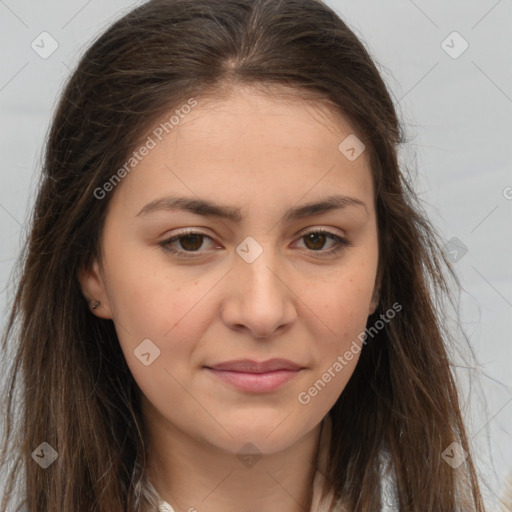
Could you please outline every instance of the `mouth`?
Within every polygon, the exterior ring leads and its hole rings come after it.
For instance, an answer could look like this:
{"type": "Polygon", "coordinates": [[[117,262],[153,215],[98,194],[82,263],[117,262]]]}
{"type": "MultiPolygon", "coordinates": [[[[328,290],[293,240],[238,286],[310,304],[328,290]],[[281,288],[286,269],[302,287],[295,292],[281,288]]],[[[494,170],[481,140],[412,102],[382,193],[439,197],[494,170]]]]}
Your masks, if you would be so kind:
{"type": "Polygon", "coordinates": [[[260,393],[271,392],[279,388],[297,376],[305,367],[284,359],[271,359],[271,360],[260,362],[249,360],[244,360],[230,361],[205,367],[210,373],[210,374],[224,382],[241,390],[252,393],[260,393]]]}

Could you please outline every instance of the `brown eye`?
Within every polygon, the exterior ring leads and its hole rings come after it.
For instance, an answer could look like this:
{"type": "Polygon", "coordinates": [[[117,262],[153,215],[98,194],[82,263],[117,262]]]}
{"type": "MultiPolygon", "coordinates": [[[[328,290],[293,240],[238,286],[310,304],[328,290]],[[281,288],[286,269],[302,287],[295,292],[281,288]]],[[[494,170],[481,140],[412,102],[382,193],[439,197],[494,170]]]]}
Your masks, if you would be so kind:
{"type": "Polygon", "coordinates": [[[166,240],[162,241],[159,245],[166,251],[175,254],[192,257],[199,256],[205,251],[201,249],[206,238],[212,242],[212,238],[205,234],[191,231],[189,232],[182,232],[166,240]]]}
{"type": "Polygon", "coordinates": [[[179,238],[181,247],[187,251],[196,251],[202,246],[204,235],[198,234],[187,234],[189,235],[180,236],[179,238]]]}
{"type": "Polygon", "coordinates": [[[303,237],[305,239],[307,247],[312,250],[321,250],[323,247],[327,239],[326,233],[318,232],[313,233],[309,233],[303,237]]]}
{"type": "MultiPolygon", "coordinates": [[[[308,251],[317,257],[327,257],[336,254],[342,249],[353,244],[349,241],[335,234],[324,230],[318,229],[302,235],[298,240],[303,240],[308,251]],[[325,244],[329,241],[333,242],[330,248],[324,249],[325,244]]],[[[203,246],[205,239],[213,241],[211,237],[203,233],[192,231],[182,232],[158,244],[167,252],[186,257],[195,257],[207,252],[203,246]]]]}
{"type": "Polygon", "coordinates": [[[314,255],[317,257],[321,257],[333,255],[337,253],[344,248],[352,245],[353,243],[331,232],[322,229],[318,229],[305,234],[301,238],[304,242],[306,248],[313,253],[319,253],[314,255]],[[324,250],[325,242],[329,240],[333,241],[333,245],[332,247],[324,250]]]}

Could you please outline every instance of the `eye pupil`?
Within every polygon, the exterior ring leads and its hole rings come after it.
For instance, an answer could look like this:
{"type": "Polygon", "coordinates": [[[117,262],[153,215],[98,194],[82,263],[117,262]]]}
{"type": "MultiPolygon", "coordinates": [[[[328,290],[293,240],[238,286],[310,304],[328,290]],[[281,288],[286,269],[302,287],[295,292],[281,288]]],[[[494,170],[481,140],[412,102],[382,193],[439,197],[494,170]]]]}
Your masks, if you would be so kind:
{"type": "Polygon", "coordinates": [[[326,237],[325,234],[321,233],[311,233],[307,235],[306,236],[306,244],[308,248],[315,249],[320,249],[324,246],[326,237]],[[308,243],[312,241],[314,246],[315,247],[310,247],[309,248],[308,243]],[[315,244],[315,240],[319,240],[317,239],[320,238],[320,242],[319,246],[317,241],[315,244]]]}
{"type": "Polygon", "coordinates": [[[184,250],[192,251],[196,250],[200,248],[202,244],[202,239],[203,235],[199,234],[188,234],[190,235],[185,235],[181,237],[180,238],[180,244],[184,250]],[[192,239],[193,240],[192,245],[192,247],[187,247],[187,243],[183,244],[183,240],[188,240],[192,239]],[[194,245],[194,241],[196,242],[194,245]]]}

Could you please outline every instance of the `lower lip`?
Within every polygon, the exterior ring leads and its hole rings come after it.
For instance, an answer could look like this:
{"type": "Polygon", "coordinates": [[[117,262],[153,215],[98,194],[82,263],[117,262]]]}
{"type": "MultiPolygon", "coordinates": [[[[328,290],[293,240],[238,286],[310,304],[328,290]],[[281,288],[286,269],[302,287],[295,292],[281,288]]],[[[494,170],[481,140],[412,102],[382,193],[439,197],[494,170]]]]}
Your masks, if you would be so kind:
{"type": "Polygon", "coordinates": [[[298,374],[300,370],[279,370],[262,373],[247,373],[207,368],[212,374],[244,391],[256,393],[261,393],[274,391],[292,379],[298,374]]]}

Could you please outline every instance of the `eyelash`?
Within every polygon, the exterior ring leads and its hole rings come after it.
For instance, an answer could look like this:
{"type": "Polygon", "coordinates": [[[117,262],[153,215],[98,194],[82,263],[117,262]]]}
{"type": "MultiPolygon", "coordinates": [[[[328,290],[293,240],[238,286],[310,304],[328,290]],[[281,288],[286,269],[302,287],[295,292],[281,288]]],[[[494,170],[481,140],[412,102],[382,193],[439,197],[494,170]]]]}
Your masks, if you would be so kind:
{"type": "MultiPolygon", "coordinates": [[[[329,231],[322,229],[317,229],[303,234],[299,239],[301,239],[312,234],[324,234],[336,242],[336,245],[332,248],[326,251],[320,251],[308,250],[313,253],[320,253],[322,258],[327,256],[335,255],[343,249],[352,246],[352,242],[329,231]]],[[[203,233],[191,230],[187,230],[176,235],[159,243],[160,246],[167,252],[185,257],[186,258],[194,258],[198,254],[200,254],[200,251],[189,251],[177,250],[169,246],[174,242],[177,241],[181,238],[185,238],[191,235],[199,235],[213,240],[210,236],[203,233]]]]}

